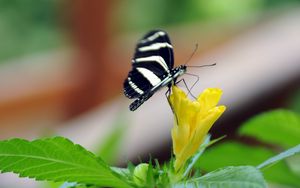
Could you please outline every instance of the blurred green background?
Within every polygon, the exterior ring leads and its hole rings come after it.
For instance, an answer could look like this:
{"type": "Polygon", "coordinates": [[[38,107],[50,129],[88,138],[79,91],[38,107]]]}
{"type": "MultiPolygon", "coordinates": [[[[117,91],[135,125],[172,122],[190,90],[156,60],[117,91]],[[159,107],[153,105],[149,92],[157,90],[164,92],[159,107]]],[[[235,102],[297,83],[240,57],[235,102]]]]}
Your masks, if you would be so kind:
{"type": "MultiPolygon", "coordinates": [[[[121,32],[136,31],[142,31],[157,27],[170,26],[175,26],[179,24],[191,24],[197,22],[201,22],[213,24],[236,23],[240,23],[254,19],[269,11],[279,11],[284,7],[290,7],[300,4],[300,0],[289,0],[285,1],[275,0],[246,0],[242,1],[236,0],[210,0],[212,1],[198,0],[183,1],[177,0],[160,0],[144,1],[124,0],[115,2],[111,17],[113,24],[120,29],[121,32]]],[[[67,4],[63,1],[53,0],[30,0],[26,1],[18,0],[0,1],[0,63],[4,63],[6,60],[28,54],[41,52],[59,47],[67,44],[68,39],[66,31],[66,26],[64,26],[68,20],[67,18],[61,19],[65,12],[68,12],[68,7],[61,6],[67,4]]]]}
{"type": "Polygon", "coordinates": [[[59,10],[59,6],[60,2],[57,0],[37,0],[39,1],[31,0],[26,1],[18,0],[13,0],[5,1],[0,1],[0,63],[2,63],[6,60],[28,54],[37,53],[56,48],[64,44],[64,30],[60,27],[59,18],[60,17],[59,10]]]}
{"type": "MultiPolygon", "coordinates": [[[[92,148],[110,163],[118,163],[120,149],[135,148],[128,149],[128,160],[137,160],[142,155],[149,157],[148,151],[163,161],[171,157],[170,138],[157,138],[165,136],[161,130],[157,130],[158,137],[151,140],[165,140],[158,144],[147,142],[147,137],[152,137],[150,130],[164,126],[172,121],[170,114],[159,114],[153,119],[158,119],[152,127],[143,127],[145,123],[152,122],[153,116],[144,113],[148,106],[135,113],[127,114],[128,100],[122,95],[122,83],[130,68],[130,62],[137,40],[150,29],[159,28],[167,30],[174,44],[176,62],[184,62],[193,50],[195,43],[199,42],[199,48],[195,59],[224,46],[239,37],[243,38],[245,33],[255,31],[253,35],[261,32],[260,27],[277,21],[281,23],[281,16],[300,9],[300,0],[191,0],[187,1],[177,0],[156,0],[146,1],[136,0],[92,1],[78,0],[1,0],[0,8],[0,139],[15,137],[33,138],[48,135],[63,135],[82,145],[92,148]],[[127,139],[144,135],[139,141],[131,140],[134,144],[124,147],[122,139],[126,139],[126,134],[130,134],[127,139]],[[134,131],[130,130],[135,122],[143,120],[134,131]],[[111,108],[118,108],[111,113],[111,108]],[[145,142],[147,147],[141,144],[145,142]]],[[[248,164],[257,165],[265,159],[291,146],[299,141],[296,134],[299,129],[300,97],[299,78],[286,81],[280,81],[282,71],[270,76],[266,74],[277,66],[272,63],[273,59],[268,62],[249,63],[246,70],[233,79],[226,79],[231,70],[250,58],[255,62],[259,58],[246,56],[233,66],[213,55],[206,63],[218,61],[219,65],[209,71],[210,80],[206,81],[199,75],[200,81],[197,87],[210,82],[215,83],[222,79],[230,85],[224,94],[228,111],[223,119],[218,122],[212,132],[214,136],[229,135],[225,140],[209,148],[200,160],[198,165],[205,172],[227,165],[248,164]],[[268,79],[273,80],[272,84],[259,87],[254,91],[245,90],[245,85],[258,85],[268,79]],[[231,110],[239,96],[243,97],[237,109],[231,110]],[[262,70],[265,65],[270,66],[262,72],[253,72],[252,68],[263,67],[255,70],[262,70]],[[227,76],[221,77],[213,71],[219,68],[223,68],[221,75],[227,76]],[[244,140],[245,134],[260,143],[244,140]],[[267,115],[263,114],[252,120],[253,117],[265,111],[270,111],[267,115]],[[243,82],[246,76],[250,76],[253,82],[243,82]],[[264,134],[272,137],[276,140],[264,140],[264,134]],[[249,127],[243,133],[241,125],[249,127]],[[228,96],[232,90],[236,96],[228,96]],[[272,110],[284,107],[288,110],[272,110]]],[[[283,186],[295,187],[300,186],[298,159],[283,162],[266,173],[266,177],[278,187],[283,186]]],[[[14,177],[0,175],[0,187],[18,184],[32,188],[35,185],[14,177]]],[[[282,44],[267,44],[261,56],[275,57],[272,50],[268,51],[271,45],[280,48],[282,44]]],[[[285,34],[270,30],[266,32],[276,41],[285,34]]],[[[299,63],[296,49],[288,49],[291,51],[295,50],[293,56],[295,63],[299,63]]],[[[263,39],[254,37],[249,43],[259,43],[263,39]]],[[[285,20],[286,26],[298,25],[285,20]]],[[[225,51],[233,54],[240,54],[239,47],[235,52],[225,51]]],[[[295,40],[299,39],[299,33],[295,33],[295,40]]],[[[282,64],[288,63],[286,59],[282,59],[282,64]]],[[[154,112],[164,109],[159,107],[154,112]]],[[[242,42],[238,45],[248,46],[242,42]]]]}

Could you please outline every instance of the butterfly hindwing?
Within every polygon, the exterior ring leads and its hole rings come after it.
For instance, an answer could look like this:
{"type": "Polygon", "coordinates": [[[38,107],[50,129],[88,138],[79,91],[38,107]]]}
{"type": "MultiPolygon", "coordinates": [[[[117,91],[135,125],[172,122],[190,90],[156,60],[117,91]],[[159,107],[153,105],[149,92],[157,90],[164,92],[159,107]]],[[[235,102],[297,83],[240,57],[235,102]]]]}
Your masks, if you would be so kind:
{"type": "Polygon", "coordinates": [[[145,92],[145,91],[149,90],[152,86],[148,79],[146,79],[135,67],[134,69],[130,71],[127,78],[124,82],[124,94],[129,98],[136,98],[144,94],[145,92]]]}

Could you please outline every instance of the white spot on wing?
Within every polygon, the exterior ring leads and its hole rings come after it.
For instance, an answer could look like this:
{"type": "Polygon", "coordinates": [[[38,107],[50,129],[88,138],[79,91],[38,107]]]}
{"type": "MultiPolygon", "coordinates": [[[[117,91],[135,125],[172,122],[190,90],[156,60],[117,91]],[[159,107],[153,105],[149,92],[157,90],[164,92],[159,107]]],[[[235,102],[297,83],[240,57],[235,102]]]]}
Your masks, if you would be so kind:
{"type": "Polygon", "coordinates": [[[140,47],[138,50],[142,52],[146,51],[157,50],[161,48],[166,48],[164,47],[172,48],[172,44],[171,46],[170,44],[165,42],[166,43],[155,43],[148,46],[140,47]]]}
{"type": "Polygon", "coordinates": [[[153,86],[154,86],[160,83],[161,81],[161,79],[152,72],[145,68],[138,67],[140,68],[136,68],[152,85],[153,86]]]}
{"type": "Polygon", "coordinates": [[[162,31],[158,31],[160,32],[157,32],[147,38],[140,41],[140,43],[144,43],[149,42],[154,40],[160,36],[162,36],[166,35],[166,33],[162,31]]]}
{"type": "Polygon", "coordinates": [[[158,63],[169,73],[169,69],[163,58],[160,56],[151,56],[147,57],[139,58],[135,59],[135,63],[142,62],[152,61],[156,61],[158,63]]]}
{"type": "Polygon", "coordinates": [[[130,77],[128,77],[128,82],[132,89],[133,89],[138,93],[139,93],[141,96],[144,92],[139,88],[138,87],[135,83],[132,82],[130,77]]]}

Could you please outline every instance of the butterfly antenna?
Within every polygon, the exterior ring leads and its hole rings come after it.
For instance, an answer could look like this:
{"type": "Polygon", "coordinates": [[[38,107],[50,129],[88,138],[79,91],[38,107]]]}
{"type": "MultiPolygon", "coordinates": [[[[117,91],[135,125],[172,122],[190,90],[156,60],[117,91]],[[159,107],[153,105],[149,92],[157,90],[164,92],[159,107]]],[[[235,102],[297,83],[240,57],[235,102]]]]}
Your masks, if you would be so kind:
{"type": "Polygon", "coordinates": [[[198,43],[196,43],[194,50],[188,59],[185,63],[184,65],[188,65],[187,64],[192,58],[196,52],[198,48],[198,43]]]}
{"type": "Polygon", "coordinates": [[[186,67],[192,67],[196,68],[205,67],[215,66],[217,64],[215,63],[211,64],[201,65],[196,66],[198,65],[188,66],[186,67]]]}

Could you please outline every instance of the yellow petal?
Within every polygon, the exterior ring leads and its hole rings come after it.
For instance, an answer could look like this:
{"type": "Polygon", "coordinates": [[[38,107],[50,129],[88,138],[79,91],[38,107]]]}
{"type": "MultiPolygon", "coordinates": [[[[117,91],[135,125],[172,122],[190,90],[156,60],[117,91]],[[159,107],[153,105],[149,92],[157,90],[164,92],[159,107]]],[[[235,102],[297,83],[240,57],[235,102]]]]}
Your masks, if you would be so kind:
{"type": "Polygon", "coordinates": [[[172,128],[171,132],[172,136],[173,144],[174,153],[180,153],[181,150],[182,152],[182,148],[188,143],[190,134],[190,130],[188,125],[184,126],[185,125],[177,126],[176,125],[172,128]]]}
{"type": "Polygon", "coordinates": [[[172,93],[169,97],[170,104],[175,116],[174,121],[174,126],[171,131],[173,144],[173,152],[175,156],[175,160],[174,167],[176,171],[182,168],[187,160],[198,150],[204,139],[209,130],[217,119],[219,118],[226,108],[225,106],[216,106],[220,99],[222,94],[222,90],[216,88],[212,88],[206,89],[200,94],[196,101],[191,101],[183,91],[174,85],[172,88],[172,93]]]}
{"type": "Polygon", "coordinates": [[[205,89],[198,97],[197,100],[201,105],[201,110],[203,113],[216,106],[218,103],[222,95],[222,90],[217,88],[207,88],[209,89],[205,89]]]}
{"type": "Polygon", "coordinates": [[[178,125],[180,125],[187,124],[190,120],[193,115],[199,110],[199,103],[196,101],[191,101],[183,91],[176,86],[172,86],[172,93],[169,98],[169,99],[171,106],[172,109],[175,115],[175,119],[176,123],[178,120],[178,125]],[[181,118],[176,118],[178,117],[183,117],[181,118]]]}

